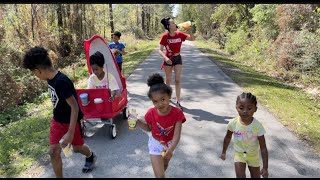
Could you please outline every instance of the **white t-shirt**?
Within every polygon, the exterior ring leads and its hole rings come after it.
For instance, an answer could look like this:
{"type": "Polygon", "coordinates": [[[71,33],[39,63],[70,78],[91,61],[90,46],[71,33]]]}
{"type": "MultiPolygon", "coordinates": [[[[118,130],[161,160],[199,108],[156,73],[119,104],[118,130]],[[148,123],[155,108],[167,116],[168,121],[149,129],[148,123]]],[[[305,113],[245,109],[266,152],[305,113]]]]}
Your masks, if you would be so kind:
{"type": "Polygon", "coordinates": [[[97,76],[93,73],[92,73],[89,78],[88,83],[88,89],[101,88],[108,88],[112,91],[116,90],[120,90],[120,89],[116,81],[116,80],[112,74],[108,73],[108,77],[109,81],[108,81],[107,78],[107,74],[106,72],[104,78],[100,81],[97,76]],[[108,85],[108,82],[109,82],[109,87],[108,85]]]}

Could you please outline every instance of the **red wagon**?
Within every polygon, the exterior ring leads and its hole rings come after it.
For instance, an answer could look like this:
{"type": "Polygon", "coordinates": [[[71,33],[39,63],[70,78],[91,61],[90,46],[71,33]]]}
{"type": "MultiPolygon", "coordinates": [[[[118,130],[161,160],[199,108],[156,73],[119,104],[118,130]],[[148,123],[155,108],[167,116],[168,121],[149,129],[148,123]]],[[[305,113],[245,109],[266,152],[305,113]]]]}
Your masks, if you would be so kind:
{"type": "MultiPolygon", "coordinates": [[[[90,75],[93,73],[90,64],[90,56],[99,50],[103,54],[105,61],[104,69],[105,73],[111,73],[114,77],[120,89],[121,94],[113,102],[109,102],[110,92],[108,88],[88,89],[76,89],[80,108],[84,114],[83,120],[87,123],[92,125],[95,123],[101,123],[109,125],[110,135],[113,140],[117,134],[116,126],[113,122],[113,118],[119,114],[122,113],[124,119],[127,119],[128,115],[128,110],[127,105],[128,101],[127,97],[126,82],[125,78],[120,72],[115,59],[106,41],[100,36],[95,35],[88,40],[84,41],[85,54],[87,62],[87,65],[90,75]],[[88,103],[83,105],[80,95],[85,93],[88,97],[88,103]],[[95,99],[99,99],[99,103],[95,103],[95,99]]],[[[84,133],[86,132],[86,128],[84,128],[84,133]]]]}

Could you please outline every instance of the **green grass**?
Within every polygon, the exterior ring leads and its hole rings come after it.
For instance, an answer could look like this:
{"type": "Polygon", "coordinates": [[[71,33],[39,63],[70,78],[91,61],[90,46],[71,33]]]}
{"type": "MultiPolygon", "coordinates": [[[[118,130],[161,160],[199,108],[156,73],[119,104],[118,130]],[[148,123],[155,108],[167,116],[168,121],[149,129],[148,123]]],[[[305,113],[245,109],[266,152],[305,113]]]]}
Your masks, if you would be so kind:
{"type": "MultiPolygon", "coordinates": [[[[48,162],[49,158],[48,152],[49,144],[49,133],[50,119],[52,116],[52,105],[47,92],[35,99],[33,103],[28,103],[11,109],[5,112],[0,114],[0,141],[0,177],[18,177],[26,171],[28,170],[28,167],[48,162]]],[[[133,52],[127,50],[128,54],[123,56],[124,60],[123,67],[125,73],[125,77],[128,77],[141,62],[155,49],[158,44],[158,41],[139,41],[133,52]]],[[[65,73],[74,81],[76,88],[83,87],[87,79],[89,74],[85,62],[84,56],[81,56],[79,62],[74,64],[74,66],[67,67],[61,70],[61,71],[65,73]]]]}
{"type": "Polygon", "coordinates": [[[263,105],[271,112],[278,117],[282,124],[288,127],[292,131],[296,133],[301,139],[305,140],[314,148],[315,152],[320,153],[320,109],[320,100],[305,92],[304,91],[289,85],[274,78],[268,76],[263,73],[258,72],[252,67],[244,65],[242,62],[232,59],[212,48],[215,45],[211,45],[210,42],[203,42],[199,41],[195,43],[200,49],[202,51],[208,53],[208,56],[228,75],[240,86],[246,91],[252,93],[257,96],[258,101],[263,105]]]}

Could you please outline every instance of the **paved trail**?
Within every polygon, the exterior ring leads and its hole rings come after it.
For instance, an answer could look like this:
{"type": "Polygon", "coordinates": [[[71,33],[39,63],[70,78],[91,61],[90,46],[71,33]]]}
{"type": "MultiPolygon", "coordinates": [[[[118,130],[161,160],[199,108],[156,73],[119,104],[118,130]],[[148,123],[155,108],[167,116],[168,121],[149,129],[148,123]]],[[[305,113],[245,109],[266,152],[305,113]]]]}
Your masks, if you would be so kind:
{"type": "MultiPolygon", "coordinates": [[[[167,177],[235,177],[233,158],[232,144],[230,144],[225,162],[219,159],[223,140],[226,131],[226,125],[231,118],[237,115],[235,108],[236,96],[244,91],[227,76],[209,59],[189,42],[185,42],[182,48],[183,66],[182,104],[185,108],[185,114],[188,120],[183,125],[182,136],[173,158],[166,173],[167,177]]],[[[65,177],[78,177],[82,178],[95,177],[154,177],[149,157],[147,144],[148,134],[141,130],[130,131],[126,122],[120,116],[115,119],[118,131],[117,137],[112,140],[109,136],[108,126],[95,127],[94,135],[86,138],[86,142],[98,156],[97,168],[89,174],[82,174],[81,169],[85,161],[82,155],[76,154],[70,159],[63,158],[65,177]]],[[[269,177],[320,177],[320,157],[312,153],[308,147],[276,120],[274,116],[258,104],[258,110],[255,115],[266,128],[266,141],[269,153],[269,177]]],[[[164,73],[160,71],[161,59],[157,51],[154,51],[134,72],[127,80],[127,89],[129,93],[129,106],[135,107],[140,115],[144,115],[148,108],[153,106],[146,95],[148,88],[146,84],[147,77],[155,72],[164,73]]],[[[52,168],[49,164],[38,177],[55,177],[52,168]]],[[[173,101],[175,101],[175,92],[173,92],[173,101]]],[[[247,169],[247,178],[250,173],[247,169]]]]}

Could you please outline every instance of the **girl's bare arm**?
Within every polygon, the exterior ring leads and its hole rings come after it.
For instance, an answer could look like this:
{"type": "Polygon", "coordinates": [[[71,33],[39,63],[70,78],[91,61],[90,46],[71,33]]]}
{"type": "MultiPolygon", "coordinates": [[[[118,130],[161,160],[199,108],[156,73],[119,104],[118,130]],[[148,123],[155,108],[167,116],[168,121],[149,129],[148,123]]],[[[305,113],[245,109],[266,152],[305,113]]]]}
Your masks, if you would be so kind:
{"type": "Polygon", "coordinates": [[[263,167],[261,171],[262,176],[264,177],[268,177],[268,151],[266,146],[265,139],[264,135],[260,136],[258,136],[258,137],[261,153],[263,163],[263,167]]]}
{"type": "Polygon", "coordinates": [[[172,152],[173,152],[180,140],[181,135],[182,123],[183,122],[179,121],[177,123],[176,121],[174,132],[173,141],[172,139],[172,144],[168,147],[167,152],[168,150],[172,152]]]}
{"type": "Polygon", "coordinates": [[[165,54],[163,51],[164,49],[164,45],[160,44],[160,47],[159,52],[161,56],[167,60],[169,60],[169,59],[165,54]]]}
{"type": "Polygon", "coordinates": [[[190,27],[187,31],[189,34],[187,38],[186,39],[186,40],[193,41],[195,40],[195,36],[193,35],[192,30],[190,27]]]}
{"type": "Polygon", "coordinates": [[[225,136],[223,144],[223,148],[220,158],[223,160],[225,160],[226,152],[232,137],[233,132],[229,130],[227,130],[227,132],[225,136]]]}
{"type": "Polygon", "coordinates": [[[152,128],[150,124],[149,126],[146,122],[143,122],[142,118],[139,118],[137,121],[137,125],[142,129],[148,132],[150,132],[152,128]]]}

